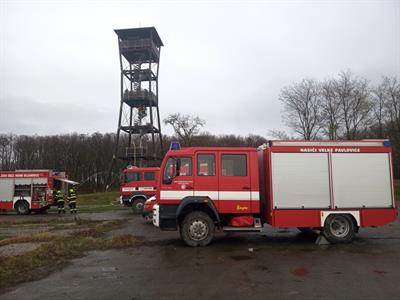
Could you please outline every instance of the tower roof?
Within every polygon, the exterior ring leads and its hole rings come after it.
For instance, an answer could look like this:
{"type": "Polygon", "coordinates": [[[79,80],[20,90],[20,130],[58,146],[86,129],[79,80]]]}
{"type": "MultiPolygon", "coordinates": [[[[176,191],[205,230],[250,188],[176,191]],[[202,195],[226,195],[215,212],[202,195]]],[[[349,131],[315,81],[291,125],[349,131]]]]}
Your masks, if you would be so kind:
{"type": "Polygon", "coordinates": [[[141,28],[120,29],[118,29],[114,30],[118,37],[122,39],[127,39],[130,37],[135,37],[148,38],[151,36],[157,47],[158,46],[164,46],[155,28],[156,27],[143,27],[141,28]]]}

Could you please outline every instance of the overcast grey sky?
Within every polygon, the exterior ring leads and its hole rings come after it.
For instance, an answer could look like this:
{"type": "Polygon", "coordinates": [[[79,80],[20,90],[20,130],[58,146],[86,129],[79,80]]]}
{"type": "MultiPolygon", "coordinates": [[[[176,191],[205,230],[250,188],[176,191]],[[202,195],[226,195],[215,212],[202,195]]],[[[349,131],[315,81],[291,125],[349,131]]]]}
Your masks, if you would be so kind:
{"type": "MultiPolygon", "coordinates": [[[[207,121],[206,130],[213,133],[260,134],[265,136],[270,129],[286,129],[280,118],[281,106],[278,100],[280,88],[306,78],[325,79],[347,69],[374,82],[379,81],[382,75],[400,76],[400,1],[185,1],[16,1],[0,0],[0,133],[39,134],[110,132],[116,131],[119,105],[119,67],[117,37],[112,29],[155,26],[165,45],[161,52],[160,73],[160,107],[162,119],[174,111],[199,116],[207,121]]],[[[163,132],[172,133],[164,125],[163,132]]]]}

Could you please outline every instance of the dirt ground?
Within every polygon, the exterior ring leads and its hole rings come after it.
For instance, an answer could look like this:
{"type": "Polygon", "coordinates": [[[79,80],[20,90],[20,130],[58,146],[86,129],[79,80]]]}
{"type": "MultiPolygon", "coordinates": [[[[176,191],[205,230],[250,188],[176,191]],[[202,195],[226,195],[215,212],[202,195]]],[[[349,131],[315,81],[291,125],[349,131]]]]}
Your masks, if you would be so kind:
{"type": "MultiPolygon", "coordinates": [[[[123,228],[109,232],[108,235],[131,234],[144,239],[142,246],[121,250],[91,251],[84,257],[74,260],[66,267],[41,280],[25,283],[3,292],[0,296],[3,300],[10,299],[397,299],[400,292],[400,222],[378,228],[361,229],[353,244],[321,246],[314,245],[315,237],[306,236],[295,230],[275,230],[268,228],[261,234],[218,234],[212,245],[204,248],[189,248],[182,243],[177,232],[162,232],[128,210],[98,213],[80,214],[80,217],[101,220],[108,220],[125,218],[129,220],[123,228]]],[[[1,215],[0,220],[18,220],[21,216],[1,215]]],[[[44,217],[31,215],[27,218],[44,217]]],[[[53,217],[49,214],[45,218],[53,217]]]]}

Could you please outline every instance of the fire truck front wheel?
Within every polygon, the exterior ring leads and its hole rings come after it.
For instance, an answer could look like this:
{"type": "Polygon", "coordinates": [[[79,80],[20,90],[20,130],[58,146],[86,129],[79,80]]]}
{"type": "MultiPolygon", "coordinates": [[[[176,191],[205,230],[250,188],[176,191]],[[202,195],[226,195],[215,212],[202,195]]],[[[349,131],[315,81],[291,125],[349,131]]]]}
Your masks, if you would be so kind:
{"type": "Polygon", "coordinates": [[[27,201],[18,201],[15,205],[15,210],[16,210],[18,214],[22,215],[26,215],[30,213],[29,205],[27,201]]]}
{"type": "Polygon", "coordinates": [[[323,231],[324,235],[329,242],[334,243],[347,243],[351,242],[354,238],[356,231],[356,226],[353,221],[353,220],[350,216],[343,214],[332,214],[327,217],[324,224],[323,231]]]}
{"type": "Polygon", "coordinates": [[[189,246],[195,247],[200,246],[206,246],[211,243],[214,236],[215,228],[214,223],[210,216],[206,213],[201,211],[194,211],[186,215],[180,225],[180,233],[181,237],[185,243],[189,246]]]}
{"type": "Polygon", "coordinates": [[[140,197],[141,198],[136,198],[132,203],[132,209],[135,214],[142,214],[144,206],[144,204],[146,200],[144,198],[140,197]]]}

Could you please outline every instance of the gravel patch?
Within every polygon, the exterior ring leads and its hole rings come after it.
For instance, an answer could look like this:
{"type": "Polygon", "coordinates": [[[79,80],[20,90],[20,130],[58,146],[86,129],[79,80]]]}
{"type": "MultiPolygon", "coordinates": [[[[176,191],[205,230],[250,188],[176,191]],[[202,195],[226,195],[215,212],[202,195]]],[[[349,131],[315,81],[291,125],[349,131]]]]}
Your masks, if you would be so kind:
{"type": "Polygon", "coordinates": [[[29,242],[27,243],[22,243],[5,245],[0,247],[0,257],[18,256],[34,250],[41,246],[45,242],[29,242]]]}

